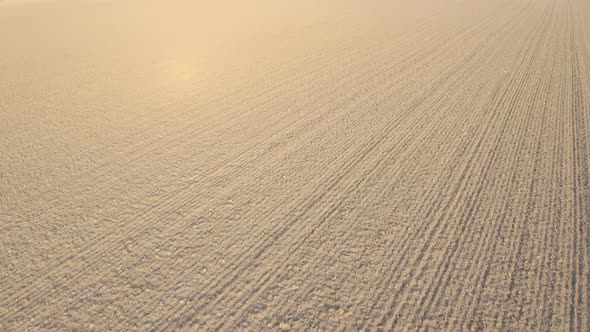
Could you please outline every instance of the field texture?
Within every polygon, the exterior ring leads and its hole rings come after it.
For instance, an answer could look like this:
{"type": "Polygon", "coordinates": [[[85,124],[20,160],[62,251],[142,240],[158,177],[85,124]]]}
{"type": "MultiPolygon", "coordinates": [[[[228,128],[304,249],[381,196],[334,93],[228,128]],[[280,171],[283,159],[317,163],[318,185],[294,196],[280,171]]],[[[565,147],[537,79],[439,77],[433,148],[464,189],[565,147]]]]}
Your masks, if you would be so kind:
{"type": "Polygon", "coordinates": [[[590,330],[590,2],[583,0],[368,0],[72,1],[68,0],[28,1],[0,1],[0,331],[43,330],[127,331],[134,330],[414,330],[590,330]]]}

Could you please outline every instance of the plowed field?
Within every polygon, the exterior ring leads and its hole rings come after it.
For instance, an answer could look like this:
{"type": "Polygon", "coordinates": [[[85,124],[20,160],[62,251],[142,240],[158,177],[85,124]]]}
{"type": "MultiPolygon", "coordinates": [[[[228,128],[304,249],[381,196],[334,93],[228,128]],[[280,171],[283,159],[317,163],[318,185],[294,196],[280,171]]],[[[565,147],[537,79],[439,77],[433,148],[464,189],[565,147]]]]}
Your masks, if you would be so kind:
{"type": "Polygon", "coordinates": [[[0,1],[0,330],[144,331],[149,330],[423,330],[590,330],[590,2],[582,0],[368,0],[72,1],[68,0],[26,1],[0,1]]]}

